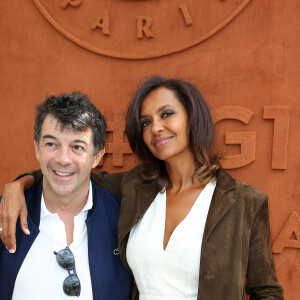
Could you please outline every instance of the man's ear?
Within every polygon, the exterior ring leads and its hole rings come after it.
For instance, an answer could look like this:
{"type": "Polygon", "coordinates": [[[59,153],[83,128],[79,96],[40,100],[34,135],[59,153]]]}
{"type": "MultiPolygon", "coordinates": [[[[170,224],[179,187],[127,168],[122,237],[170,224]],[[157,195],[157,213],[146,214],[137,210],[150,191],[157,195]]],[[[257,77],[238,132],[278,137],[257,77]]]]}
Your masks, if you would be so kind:
{"type": "Polygon", "coordinates": [[[93,168],[95,168],[99,163],[101,159],[105,153],[105,146],[104,148],[98,151],[95,155],[94,161],[92,167],[93,168]]]}
{"type": "Polygon", "coordinates": [[[37,144],[36,140],[34,140],[34,145],[36,157],[39,162],[39,146],[37,144]]]}

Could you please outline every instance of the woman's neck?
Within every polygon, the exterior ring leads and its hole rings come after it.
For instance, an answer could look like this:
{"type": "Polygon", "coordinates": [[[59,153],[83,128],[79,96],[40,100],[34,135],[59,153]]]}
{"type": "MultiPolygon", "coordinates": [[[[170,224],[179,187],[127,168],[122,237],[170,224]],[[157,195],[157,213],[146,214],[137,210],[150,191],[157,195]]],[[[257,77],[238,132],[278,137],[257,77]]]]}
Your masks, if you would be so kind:
{"type": "Polygon", "coordinates": [[[180,161],[178,160],[169,161],[165,161],[165,164],[169,179],[168,189],[171,189],[179,192],[186,189],[198,184],[197,183],[197,179],[193,180],[193,176],[196,168],[193,156],[189,156],[191,157],[187,157],[180,161]]]}

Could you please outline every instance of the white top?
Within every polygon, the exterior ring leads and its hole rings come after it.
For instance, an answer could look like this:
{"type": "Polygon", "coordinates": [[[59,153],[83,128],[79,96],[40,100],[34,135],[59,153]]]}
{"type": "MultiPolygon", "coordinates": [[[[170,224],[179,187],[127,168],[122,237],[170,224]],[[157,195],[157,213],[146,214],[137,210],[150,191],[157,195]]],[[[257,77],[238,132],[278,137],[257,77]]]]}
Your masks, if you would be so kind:
{"type": "Polygon", "coordinates": [[[202,239],[208,212],[214,190],[216,185],[216,180],[207,184],[198,197],[185,219],[176,227],[171,236],[165,251],[163,248],[166,212],[166,192],[158,193],[155,199],[143,217],[131,230],[127,246],[127,257],[128,263],[134,275],[140,295],[139,300],[197,300],[200,263],[200,258],[202,239]]]}
{"type": "MultiPolygon", "coordinates": [[[[63,288],[63,282],[68,275],[68,271],[61,268],[56,261],[56,257],[53,252],[64,249],[67,245],[67,238],[64,224],[56,213],[51,213],[46,207],[43,195],[42,194],[41,209],[40,232],[31,247],[20,269],[16,279],[12,300],[70,300],[72,297],[65,295],[63,288]]],[[[92,188],[90,183],[89,195],[86,204],[80,213],[74,219],[74,223],[73,242],[69,247],[74,254],[76,270],[78,276],[81,284],[81,290],[80,299],[93,299],[88,257],[88,251],[87,228],[85,222],[88,211],[93,207],[92,188]]]]}

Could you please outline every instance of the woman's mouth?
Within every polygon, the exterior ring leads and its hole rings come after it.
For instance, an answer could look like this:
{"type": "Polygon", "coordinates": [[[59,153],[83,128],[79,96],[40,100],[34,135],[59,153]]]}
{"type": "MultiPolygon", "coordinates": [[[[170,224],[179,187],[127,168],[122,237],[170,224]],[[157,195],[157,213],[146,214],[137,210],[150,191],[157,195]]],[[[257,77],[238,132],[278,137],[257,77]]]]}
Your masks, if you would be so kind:
{"type": "Polygon", "coordinates": [[[155,148],[156,146],[157,148],[166,144],[174,137],[172,136],[170,137],[163,137],[155,140],[153,144],[154,144],[155,148]]]}

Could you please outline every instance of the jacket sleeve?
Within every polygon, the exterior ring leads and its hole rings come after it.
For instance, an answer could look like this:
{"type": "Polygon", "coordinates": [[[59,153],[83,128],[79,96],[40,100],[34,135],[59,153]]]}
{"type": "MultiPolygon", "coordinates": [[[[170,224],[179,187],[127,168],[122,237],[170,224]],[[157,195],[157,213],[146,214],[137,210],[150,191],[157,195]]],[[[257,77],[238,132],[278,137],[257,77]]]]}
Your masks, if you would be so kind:
{"type": "Polygon", "coordinates": [[[268,200],[266,195],[262,204],[257,211],[254,218],[251,230],[249,245],[249,254],[247,270],[247,276],[246,291],[250,296],[250,300],[258,300],[264,299],[269,300],[273,299],[283,300],[283,293],[282,288],[278,283],[275,273],[270,241],[270,229],[268,207],[268,200]]]}
{"type": "Polygon", "coordinates": [[[40,179],[42,175],[42,173],[40,169],[36,170],[33,170],[26,172],[23,173],[18,176],[15,180],[17,180],[22,177],[28,175],[30,175],[34,177],[34,184],[35,186],[40,179]]]}
{"type": "MultiPolygon", "coordinates": [[[[100,171],[96,173],[91,173],[91,179],[93,180],[94,184],[104,189],[121,198],[121,185],[122,179],[124,175],[126,172],[108,174],[106,171],[100,171]]],[[[17,180],[22,177],[28,175],[30,175],[34,177],[34,184],[35,186],[42,176],[42,174],[41,170],[34,170],[26,172],[25,172],[19,175],[15,180],[17,180]]]]}
{"type": "Polygon", "coordinates": [[[93,181],[95,185],[99,186],[113,194],[120,198],[121,198],[121,185],[123,177],[126,172],[114,173],[109,174],[105,171],[100,171],[96,173],[91,173],[91,178],[93,181]]]}

